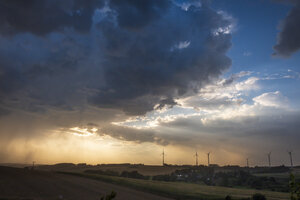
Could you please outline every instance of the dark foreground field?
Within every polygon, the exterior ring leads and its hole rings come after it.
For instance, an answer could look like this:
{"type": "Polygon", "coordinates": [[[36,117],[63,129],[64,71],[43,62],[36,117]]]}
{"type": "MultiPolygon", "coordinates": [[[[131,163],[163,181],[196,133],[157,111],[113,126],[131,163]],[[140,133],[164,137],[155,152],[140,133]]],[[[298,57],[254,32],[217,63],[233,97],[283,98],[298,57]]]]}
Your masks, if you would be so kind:
{"type": "MultiPolygon", "coordinates": [[[[60,165],[48,166],[46,170],[42,167],[38,167],[32,171],[30,167],[22,168],[17,168],[0,166],[0,200],[6,199],[13,200],[36,200],[40,199],[51,200],[67,199],[72,200],[99,200],[102,195],[110,193],[113,190],[117,192],[117,200],[124,199],[133,200],[137,199],[150,200],[161,200],[169,198],[185,200],[224,200],[226,195],[230,195],[235,200],[245,199],[249,200],[253,194],[258,193],[264,194],[268,200],[289,200],[289,193],[275,192],[274,191],[250,189],[239,187],[231,187],[209,186],[202,183],[192,183],[175,181],[171,182],[152,180],[137,179],[124,177],[85,173],[85,167],[89,169],[92,167],[79,165],[75,168],[74,165],[58,164],[60,165]]],[[[160,173],[160,168],[156,167],[155,170],[146,166],[145,170],[140,167],[142,171],[146,171],[160,173]]],[[[163,166],[163,171],[172,170],[169,166],[166,170],[163,166]]]]}
{"type": "Polygon", "coordinates": [[[189,183],[181,182],[168,182],[162,181],[144,180],[128,178],[111,176],[100,175],[83,173],[65,172],[59,172],[62,173],[71,174],[75,176],[86,177],[97,180],[133,188],[138,190],[145,191],[152,193],[183,200],[224,200],[227,195],[231,196],[233,200],[251,200],[252,195],[256,193],[261,193],[266,196],[267,200],[289,200],[289,193],[276,192],[263,190],[258,190],[242,188],[235,188],[215,186],[210,186],[198,184],[189,183]]]}
{"type": "Polygon", "coordinates": [[[74,176],[63,174],[59,174],[52,172],[29,170],[18,168],[4,167],[0,166],[0,199],[14,199],[39,200],[43,199],[48,200],[66,199],[71,200],[99,200],[101,196],[110,192],[113,190],[117,192],[117,200],[133,200],[137,199],[150,200],[166,200],[168,199],[147,193],[138,191],[124,187],[82,177],[74,176]]]}

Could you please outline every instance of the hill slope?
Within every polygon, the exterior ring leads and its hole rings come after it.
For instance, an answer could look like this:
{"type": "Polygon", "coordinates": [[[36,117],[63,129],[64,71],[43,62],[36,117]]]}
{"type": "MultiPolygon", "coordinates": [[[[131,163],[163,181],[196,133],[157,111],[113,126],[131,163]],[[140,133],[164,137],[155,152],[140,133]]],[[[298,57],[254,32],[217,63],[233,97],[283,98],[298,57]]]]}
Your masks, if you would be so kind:
{"type": "Polygon", "coordinates": [[[103,195],[112,191],[113,190],[117,192],[117,196],[116,200],[135,199],[140,199],[151,200],[155,199],[160,200],[166,200],[168,199],[143,192],[138,191],[120,186],[89,179],[83,177],[73,176],[44,171],[28,170],[18,168],[6,167],[0,166],[0,199],[31,199],[38,200],[42,199],[49,200],[65,199],[74,200],[98,200],[103,195]]]}

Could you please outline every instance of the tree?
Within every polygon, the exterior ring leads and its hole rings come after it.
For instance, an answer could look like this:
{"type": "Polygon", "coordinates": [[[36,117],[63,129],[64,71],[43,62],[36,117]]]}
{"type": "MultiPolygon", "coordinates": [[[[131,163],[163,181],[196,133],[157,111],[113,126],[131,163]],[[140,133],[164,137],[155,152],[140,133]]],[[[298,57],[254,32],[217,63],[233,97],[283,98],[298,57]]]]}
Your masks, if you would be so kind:
{"type": "Polygon", "coordinates": [[[254,200],[266,200],[266,198],[263,194],[257,193],[253,195],[252,198],[254,200]]]}
{"type": "Polygon", "coordinates": [[[101,197],[101,199],[99,200],[111,200],[115,198],[116,196],[116,192],[112,191],[111,193],[105,196],[101,197]]]}
{"type": "Polygon", "coordinates": [[[291,200],[300,200],[300,183],[296,183],[295,177],[291,172],[290,177],[289,185],[290,189],[290,196],[291,200]]]}

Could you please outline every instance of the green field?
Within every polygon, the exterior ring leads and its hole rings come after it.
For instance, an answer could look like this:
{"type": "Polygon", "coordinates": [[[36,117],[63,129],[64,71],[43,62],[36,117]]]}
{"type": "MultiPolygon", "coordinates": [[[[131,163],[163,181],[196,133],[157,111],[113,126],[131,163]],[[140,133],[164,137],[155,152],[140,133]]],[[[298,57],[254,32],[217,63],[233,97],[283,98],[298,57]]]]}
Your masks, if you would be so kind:
{"type": "Polygon", "coordinates": [[[226,195],[230,195],[235,199],[247,199],[251,197],[255,193],[261,193],[265,195],[268,200],[280,200],[289,199],[289,193],[284,193],[268,191],[248,189],[243,189],[223,187],[202,185],[197,184],[193,184],[181,182],[168,182],[147,180],[143,180],[127,178],[110,176],[98,175],[81,173],[65,172],[58,172],[61,173],[79,176],[90,178],[102,181],[125,186],[139,190],[146,191],[152,193],[157,194],[168,197],[172,197],[178,199],[204,199],[202,200],[224,199],[226,195]]]}
{"type": "MultiPolygon", "coordinates": [[[[253,175],[261,177],[272,177],[282,179],[289,179],[290,175],[290,173],[288,172],[284,172],[286,173],[257,173],[253,174],[253,175]]],[[[300,179],[300,170],[298,169],[294,169],[292,172],[294,175],[296,179],[300,179]]]]}
{"type": "Polygon", "coordinates": [[[178,166],[170,166],[140,165],[124,165],[120,164],[110,165],[92,165],[80,166],[69,163],[69,164],[46,165],[44,165],[37,166],[37,169],[41,170],[52,171],[57,171],[78,172],[83,172],[86,170],[102,170],[104,171],[108,170],[116,172],[121,173],[124,171],[137,171],[141,174],[145,176],[152,176],[159,175],[170,174],[175,171],[187,168],[188,167],[178,166]]]}

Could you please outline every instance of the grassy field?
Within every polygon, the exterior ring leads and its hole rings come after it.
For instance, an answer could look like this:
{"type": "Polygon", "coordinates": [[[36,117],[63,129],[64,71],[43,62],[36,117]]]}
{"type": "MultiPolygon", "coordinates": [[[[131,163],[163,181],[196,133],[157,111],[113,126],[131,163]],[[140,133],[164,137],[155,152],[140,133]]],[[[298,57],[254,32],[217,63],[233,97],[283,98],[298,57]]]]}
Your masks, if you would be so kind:
{"type": "Polygon", "coordinates": [[[166,182],[158,181],[142,180],[118,177],[99,175],[81,173],[69,172],[59,172],[61,173],[68,174],[90,178],[102,181],[125,186],[144,191],[168,197],[172,197],[176,199],[200,199],[211,200],[224,199],[226,195],[230,195],[235,199],[246,199],[250,197],[255,193],[261,193],[265,195],[268,200],[280,200],[289,199],[289,194],[287,193],[274,192],[268,191],[248,189],[242,189],[222,187],[194,184],[179,182],[166,182]]]}
{"type": "MultiPolygon", "coordinates": [[[[288,172],[284,172],[286,173],[259,173],[253,174],[253,175],[261,177],[272,177],[282,179],[289,179],[290,175],[290,173],[288,172]]],[[[296,179],[300,179],[300,169],[293,169],[292,173],[293,173],[296,179]]]]}
{"type": "Polygon", "coordinates": [[[52,171],[57,171],[78,172],[83,172],[86,170],[100,170],[104,171],[108,170],[116,172],[121,173],[124,171],[137,171],[141,174],[145,176],[153,176],[158,175],[169,174],[177,170],[184,169],[188,167],[176,166],[167,166],[161,167],[163,166],[145,165],[124,165],[120,164],[112,165],[88,165],[80,166],[72,164],[58,164],[56,165],[43,165],[37,166],[37,169],[41,170],[52,171]]]}
{"type": "Polygon", "coordinates": [[[74,176],[46,171],[33,170],[0,166],[0,200],[100,200],[100,197],[114,190],[117,194],[116,200],[170,200],[170,199],[156,195],[126,187],[101,181],[91,179],[78,176],[74,176]]]}
{"type": "Polygon", "coordinates": [[[257,174],[252,174],[259,177],[272,177],[282,179],[289,179],[290,174],[288,173],[255,173],[257,174]]]}

